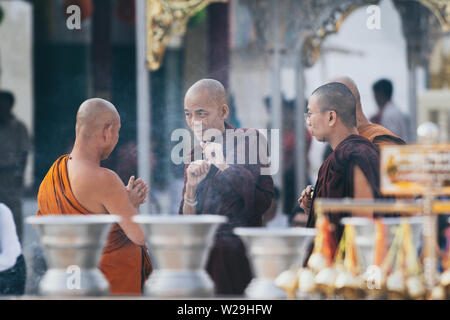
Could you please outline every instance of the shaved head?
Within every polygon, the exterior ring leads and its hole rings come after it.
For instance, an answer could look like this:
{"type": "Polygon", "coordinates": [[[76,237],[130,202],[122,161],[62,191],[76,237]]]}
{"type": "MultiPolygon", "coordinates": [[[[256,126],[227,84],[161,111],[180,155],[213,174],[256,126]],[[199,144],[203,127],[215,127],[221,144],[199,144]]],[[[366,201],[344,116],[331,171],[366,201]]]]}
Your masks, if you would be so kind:
{"type": "Polygon", "coordinates": [[[361,96],[358,88],[354,81],[349,77],[347,76],[342,76],[328,81],[328,83],[335,82],[341,83],[348,87],[354,96],[356,100],[356,110],[357,126],[359,129],[359,127],[369,123],[369,122],[362,109],[361,96]]]}
{"type": "Polygon", "coordinates": [[[198,95],[207,96],[211,102],[214,102],[219,107],[227,104],[227,96],[226,91],[223,85],[219,81],[212,79],[203,79],[198,81],[193,85],[189,89],[186,94],[185,100],[190,99],[198,95]]]}
{"type": "Polygon", "coordinates": [[[357,86],[353,80],[350,77],[346,76],[342,76],[344,77],[339,77],[328,81],[328,83],[337,82],[337,83],[341,83],[348,87],[354,96],[356,100],[357,106],[358,108],[358,103],[360,107],[360,99],[361,101],[360,93],[357,86]]]}
{"type": "Polygon", "coordinates": [[[188,125],[193,131],[198,140],[202,141],[204,132],[209,129],[216,129],[222,132],[225,132],[225,120],[229,114],[229,108],[227,104],[227,95],[224,87],[219,81],[211,79],[203,79],[198,81],[188,89],[185,96],[184,105],[185,118],[188,125]]]}
{"type": "Polygon", "coordinates": [[[95,134],[98,130],[102,130],[108,127],[113,125],[120,124],[120,118],[118,113],[116,109],[112,103],[103,99],[99,98],[94,98],[85,101],[81,105],[77,113],[76,122],[76,128],[77,136],[81,134],[86,137],[89,137],[95,134]]]}
{"type": "Polygon", "coordinates": [[[347,86],[341,83],[337,82],[332,82],[321,86],[314,91],[311,95],[316,97],[321,110],[334,110],[339,117],[341,121],[347,128],[351,128],[356,127],[356,100],[354,96],[350,90],[347,86]]]}

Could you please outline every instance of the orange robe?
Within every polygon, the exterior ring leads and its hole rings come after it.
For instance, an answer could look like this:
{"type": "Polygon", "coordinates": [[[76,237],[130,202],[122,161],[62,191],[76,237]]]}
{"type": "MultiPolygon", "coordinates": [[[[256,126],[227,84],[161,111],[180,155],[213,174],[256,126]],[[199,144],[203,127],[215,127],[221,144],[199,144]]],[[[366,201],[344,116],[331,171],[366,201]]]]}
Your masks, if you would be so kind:
{"type": "MultiPolygon", "coordinates": [[[[109,233],[107,243],[103,250],[99,268],[104,274],[110,285],[110,294],[119,295],[142,295],[143,285],[152,270],[147,248],[136,245],[126,236],[124,232],[118,224],[114,224],[109,233]]],[[[77,201],[72,192],[68,176],[67,167],[68,155],[63,155],[52,166],[46,175],[40,186],[38,194],[38,216],[47,215],[88,215],[93,213],[88,211],[77,201]]]]}
{"type": "Polygon", "coordinates": [[[363,125],[358,128],[359,135],[362,136],[370,141],[378,147],[386,145],[402,145],[406,144],[404,140],[394,134],[386,128],[380,125],[372,123],[367,124],[363,125]]]}

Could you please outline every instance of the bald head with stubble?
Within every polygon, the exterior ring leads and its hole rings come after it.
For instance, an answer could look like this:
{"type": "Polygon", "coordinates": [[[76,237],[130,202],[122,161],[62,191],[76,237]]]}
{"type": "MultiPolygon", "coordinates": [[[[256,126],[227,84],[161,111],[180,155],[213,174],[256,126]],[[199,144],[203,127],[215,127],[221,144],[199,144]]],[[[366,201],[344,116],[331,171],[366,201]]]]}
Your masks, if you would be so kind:
{"type": "Polygon", "coordinates": [[[205,131],[209,129],[216,129],[222,132],[225,130],[225,120],[229,113],[229,108],[227,102],[227,94],[225,88],[219,81],[212,79],[202,79],[190,87],[185,95],[184,106],[184,110],[187,124],[193,131],[196,137],[200,139],[205,131]]]}

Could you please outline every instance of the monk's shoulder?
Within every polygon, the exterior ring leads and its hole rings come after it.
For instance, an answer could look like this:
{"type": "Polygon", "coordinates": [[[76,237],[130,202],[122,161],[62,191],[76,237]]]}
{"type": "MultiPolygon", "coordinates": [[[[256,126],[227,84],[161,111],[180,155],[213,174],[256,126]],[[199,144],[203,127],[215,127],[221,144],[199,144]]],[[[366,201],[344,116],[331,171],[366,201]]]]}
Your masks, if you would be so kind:
{"type": "Polygon", "coordinates": [[[378,135],[380,136],[376,136],[373,140],[373,143],[379,147],[391,145],[405,145],[406,143],[405,141],[400,138],[396,136],[386,135],[378,135]]]}
{"type": "Polygon", "coordinates": [[[366,138],[359,136],[355,135],[345,143],[340,145],[334,152],[339,161],[349,161],[353,159],[359,159],[366,160],[373,157],[378,158],[378,151],[376,146],[366,138]]]}
{"type": "Polygon", "coordinates": [[[379,152],[377,146],[366,138],[364,138],[364,140],[358,142],[356,148],[355,146],[355,150],[354,155],[357,157],[367,158],[368,157],[379,157],[379,152]]]}
{"type": "Polygon", "coordinates": [[[76,193],[85,195],[94,194],[101,197],[103,193],[104,194],[108,194],[112,190],[123,184],[117,174],[110,170],[106,168],[100,167],[85,167],[82,171],[78,166],[77,174],[72,177],[71,181],[72,187],[76,193]]]}
{"type": "Polygon", "coordinates": [[[385,145],[402,145],[406,144],[404,140],[397,136],[388,129],[378,124],[370,123],[358,128],[359,133],[362,137],[366,138],[373,143],[378,146],[385,145]]]}
{"type": "Polygon", "coordinates": [[[97,169],[96,176],[97,184],[101,185],[103,188],[108,189],[114,188],[118,186],[123,186],[123,183],[119,176],[113,171],[107,168],[105,168],[101,167],[97,169]]]}

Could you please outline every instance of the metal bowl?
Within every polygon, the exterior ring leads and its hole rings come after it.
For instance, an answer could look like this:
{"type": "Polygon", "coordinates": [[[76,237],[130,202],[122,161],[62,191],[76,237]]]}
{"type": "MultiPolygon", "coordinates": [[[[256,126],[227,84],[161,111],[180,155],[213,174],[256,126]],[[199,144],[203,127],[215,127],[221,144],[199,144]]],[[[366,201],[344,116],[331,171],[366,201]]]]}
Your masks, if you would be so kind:
{"type": "Polygon", "coordinates": [[[26,222],[35,226],[39,230],[40,241],[44,251],[48,268],[39,285],[39,294],[45,296],[98,296],[107,295],[109,291],[109,285],[102,273],[97,268],[107,237],[111,224],[120,222],[121,217],[112,215],[96,215],[52,215],[27,217],[26,222]]]}
{"type": "Polygon", "coordinates": [[[276,286],[275,281],[276,277],[295,264],[301,265],[306,249],[316,234],[316,230],[307,228],[235,228],[233,232],[242,239],[247,249],[247,254],[252,265],[255,277],[246,289],[245,293],[248,298],[255,299],[282,299],[286,298],[285,292],[276,286]]]}
{"type": "Polygon", "coordinates": [[[142,226],[146,234],[153,265],[155,269],[146,283],[145,290],[145,296],[170,298],[177,297],[209,297],[214,295],[214,284],[204,269],[210,248],[213,243],[215,232],[220,224],[227,222],[227,217],[215,215],[194,215],[192,216],[136,216],[132,219],[142,226]]]}

